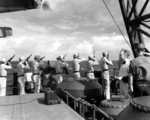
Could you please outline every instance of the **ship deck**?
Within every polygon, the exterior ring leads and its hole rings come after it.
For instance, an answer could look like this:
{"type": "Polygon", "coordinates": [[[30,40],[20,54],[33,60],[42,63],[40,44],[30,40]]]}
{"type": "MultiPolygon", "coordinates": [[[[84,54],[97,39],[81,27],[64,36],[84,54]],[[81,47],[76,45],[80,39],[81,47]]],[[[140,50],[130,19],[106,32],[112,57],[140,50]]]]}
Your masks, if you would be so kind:
{"type": "Polygon", "coordinates": [[[34,94],[18,95],[10,96],[0,97],[0,120],[85,120],[81,116],[70,107],[62,101],[61,100],[61,104],[50,105],[46,105],[44,99],[44,93],[40,93],[38,94],[34,94]]]}

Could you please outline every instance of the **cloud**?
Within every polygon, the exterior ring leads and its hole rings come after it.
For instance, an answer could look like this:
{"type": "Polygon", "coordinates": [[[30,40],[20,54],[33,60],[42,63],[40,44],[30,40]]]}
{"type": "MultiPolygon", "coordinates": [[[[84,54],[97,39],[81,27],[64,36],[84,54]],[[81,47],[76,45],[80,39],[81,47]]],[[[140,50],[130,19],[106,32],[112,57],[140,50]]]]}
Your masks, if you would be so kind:
{"type": "Polygon", "coordinates": [[[97,36],[93,37],[93,42],[94,46],[98,49],[109,50],[119,49],[124,48],[124,47],[129,48],[128,44],[127,44],[122,36],[116,36],[110,35],[112,36],[97,36]],[[118,46],[116,48],[116,45],[120,45],[118,46]],[[98,47],[101,46],[100,48],[98,47]]]}
{"type": "Polygon", "coordinates": [[[92,52],[93,48],[93,44],[91,44],[91,43],[87,41],[84,41],[80,43],[75,46],[74,47],[74,52],[87,53],[88,54],[92,52]]]}
{"type": "MultiPolygon", "coordinates": [[[[72,54],[78,52],[84,57],[86,57],[94,50],[96,50],[97,57],[99,58],[102,51],[110,50],[112,54],[114,59],[118,58],[118,51],[122,48],[126,48],[130,49],[121,35],[112,18],[111,17],[102,1],[103,0],[48,0],[50,5],[51,11],[44,11],[43,9],[39,9],[26,11],[14,12],[12,13],[0,14],[0,26],[8,26],[13,28],[13,36],[3,39],[1,46],[6,46],[2,48],[4,53],[2,56],[15,53],[19,56],[21,55],[28,56],[30,53],[37,54],[37,53],[48,57],[45,58],[47,59],[55,60],[58,55],[67,53],[67,59],[72,59],[72,54]]],[[[124,23],[122,17],[120,8],[119,3],[112,0],[106,0],[107,4],[118,24],[123,32],[125,36],[127,36],[125,30],[124,23]]]]}
{"type": "Polygon", "coordinates": [[[111,55],[113,59],[117,59],[118,57],[119,52],[122,48],[127,49],[131,51],[131,49],[126,42],[123,37],[118,35],[117,37],[117,35],[113,36],[115,35],[112,35],[108,36],[93,36],[92,41],[93,39],[93,46],[97,52],[98,56],[103,54],[101,53],[105,51],[110,51],[111,53],[111,55]]]}

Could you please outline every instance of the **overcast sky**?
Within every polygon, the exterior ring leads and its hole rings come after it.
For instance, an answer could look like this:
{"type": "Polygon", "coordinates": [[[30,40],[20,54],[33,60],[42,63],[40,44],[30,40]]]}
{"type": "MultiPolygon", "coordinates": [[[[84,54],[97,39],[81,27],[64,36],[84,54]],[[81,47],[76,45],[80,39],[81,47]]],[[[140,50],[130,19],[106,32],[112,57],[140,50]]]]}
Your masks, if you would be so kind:
{"type": "MultiPolygon", "coordinates": [[[[0,26],[3,27],[3,26],[12,27],[13,31],[13,36],[5,38],[0,38],[1,42],[0,47],[1,53],[0,57],[4,57],[8,58],[15,54],[16,54],[16,59],[22,55],[26,57],[31,53],[34,55],[38,54],[42,56],[46,56],[46,58],[44,59],[55,60],[57,56],[62,54],[66,54],[66,60],[72,60],[72,55],[77,52],[79,52],[81,57],[86,57],[94,51],[95,49],[96,53],[96,59],[99,60],[103,51],[110,51],[110,57],[114,60],[118,59],[119,49],[126,48],[131,50],[120,33],[113,20],[107,10],[102,0],[49,0],[50,9],[47,11],[40,9],[31,10],[15,12],[5,13],[0,14],[0,26]]],[[[116,20],[127,40],[128,39],[124,25],[121,12],[119,5],[118,0],[105,0],[108,6],[116,20]]]]}

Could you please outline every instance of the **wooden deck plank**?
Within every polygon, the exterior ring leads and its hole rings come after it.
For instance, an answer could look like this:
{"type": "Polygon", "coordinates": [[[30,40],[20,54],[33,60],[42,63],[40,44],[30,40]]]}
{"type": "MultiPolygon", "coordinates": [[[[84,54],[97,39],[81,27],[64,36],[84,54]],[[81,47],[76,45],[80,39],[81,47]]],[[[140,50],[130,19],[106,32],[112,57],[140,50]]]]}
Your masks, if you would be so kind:
{"type": "Polygon", "coordinates": [[[0,97],[0,112],[1,120],[84,120],[82,117],[71,108],[62,101],[62,103],[61,104],[51,105],[46,105],[44,101],[44,94],[42,93],[38,94],[32,94],[20,95],[12,96],[0,97]]]}

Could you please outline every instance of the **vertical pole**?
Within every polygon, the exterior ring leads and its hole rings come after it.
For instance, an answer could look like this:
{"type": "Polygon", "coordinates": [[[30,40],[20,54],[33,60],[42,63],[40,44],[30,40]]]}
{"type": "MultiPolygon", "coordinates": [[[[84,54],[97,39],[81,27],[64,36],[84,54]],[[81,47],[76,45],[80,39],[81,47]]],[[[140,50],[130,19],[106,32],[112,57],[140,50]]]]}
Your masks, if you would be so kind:
{"type": "Polygon", "coordinates": [[[135,56],[134,43],[133,36],[131,35],[132,33],[132,31],[131,33],[132,29],[129,25],[129,19],[127,18],[127,14],[129,13],[126,13],[126,9],[125,5],[124,0],[119,0],[121,10],[123,17],[126,29],[126,31],[127,31],[130,42],[134,56],[135,56]]]}
{"type": "Polygon", "coordinates": [[[66,94],[66,102],[69,106],[69,99],[67,91],[66,94]]]}
{"type": "Polygon", "coordinates": [[[93,108],[93,120],[96,120],[96,111],[94,107],[93,108]]]}
{"type": "Polygon", "coordinates": [[[74,109],[76,112],[76,100],[74,98],[74,109]]]}

